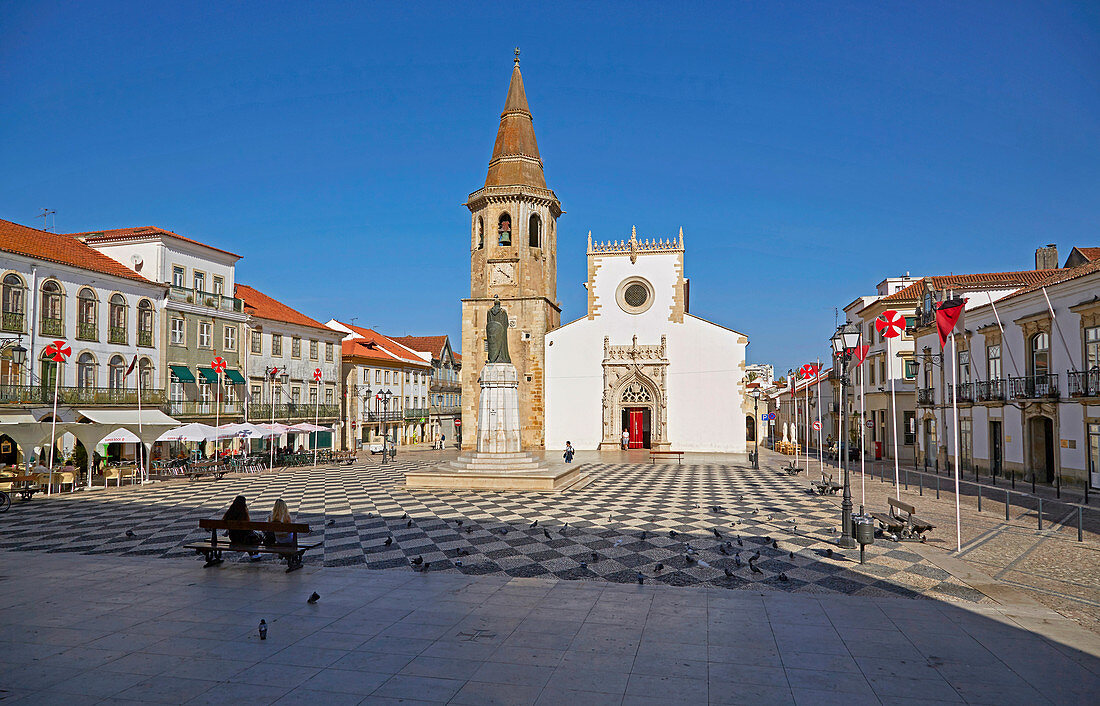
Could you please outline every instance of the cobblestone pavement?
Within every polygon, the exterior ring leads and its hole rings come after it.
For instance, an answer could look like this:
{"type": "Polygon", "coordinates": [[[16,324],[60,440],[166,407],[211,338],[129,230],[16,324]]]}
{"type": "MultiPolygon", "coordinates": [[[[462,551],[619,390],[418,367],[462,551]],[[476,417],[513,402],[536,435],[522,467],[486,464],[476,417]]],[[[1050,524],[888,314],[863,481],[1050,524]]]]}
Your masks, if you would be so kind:
{"type": "MultiPolygon", "coordinates": [[[[307,564],[510,576],[653,583],[801,593],[930,598],[981,603],[992,599],[928,559],[911,544],[878,543],[868,550],[866,564],[859,564],[858,552],[835,549],[839,513],[830,500],[811,494],[802,480],[765,467],[757,472],[744,465],[695,464],[673,465],[586,463],[590,483],[557,494],[463,491],[408,491],[402,486],[404,470],[436,462],[437,453],[412,456],[395,464],[380,465],[371,459],[352,467],[300,468],[212,481],[179,481],[87,493],[63,494],[14,504],[3,521],[0,548],[61,553],[143,555],[194,563],[196,554],[181,545],[206,537],[197,528],[198,519],[220,516],[235,495],[245,494],[255,517],[264,515],[278,497],[286,500],[297,519],[318,528],[325,542],[322,549],[305,554],[307,564]]],[[[270,557],[258,563],[275,566],[270,557]]]]}
{"type": "Polygon", "coordinates": [[[231,564],[205,571],[190,562],[105,554],[0,551],[0,701],[21,704],[354,704],[660,705],[683,704],[916,704],[983,703],[1041,705],[1093,704],[1100,689],[1100,638],[1043,607],[697,587],[509,577],[311,566],[290,574],[261,565],[231,564]],[[269,629],[264,640],[257,635],[261,619],[269,629]],[[312,605],[305,600],[315,591],[321,598],[312,605]]]}
{"type": "MultiPolygon", "coordinates": [[[[977,487],[972,483],[961,484],[962,553],[956,554],[954,494],[953,478],[932,473],[923,475],[903,468],[900,474],[902,499],[915,505],[920,515],[938,526],[929,536],[928,546],[939,548],[985,574],[999,585],[1018,589],[1033,599],[1080,623],[1085,628],[1100,633],[1100,507],[1082,510],[1082,541],[1078,543],[1077,510],[1074,504],[1057,502],[1050,491],[1044,499],[1044,530],[1038,530],[1038,505],[1034,498],[1022,493],[1009,493],[1009,520],[1005,519],[1005,485],[1002,481],[998,487],[982,486],[982,513],[977,510],[977,487]],[[940,499],[935,499],[937,478],[940,484],[940,499]]],[[[894,495],[892,462],[867,467],[865,486],[861,486],[859,473],[852,473],[853,496],[857,507],[861,501],[861,487],[866,488],[868,509],[886,510],[886,497],[894,495]]],[[[810,465],[811,477],[818,477],[816,458],[810,465]]],[[[1017,490],[1028,491],[1030,486],[1019,484],[1017,490]]],[[[935,559],[936,553],[925,554],[935,559]]]]}

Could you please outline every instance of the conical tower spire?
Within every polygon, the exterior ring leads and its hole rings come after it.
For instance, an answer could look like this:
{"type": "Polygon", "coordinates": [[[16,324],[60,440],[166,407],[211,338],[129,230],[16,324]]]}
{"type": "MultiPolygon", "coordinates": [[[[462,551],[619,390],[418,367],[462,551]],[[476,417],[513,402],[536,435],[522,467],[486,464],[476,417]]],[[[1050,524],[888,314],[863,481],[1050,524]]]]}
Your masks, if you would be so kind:
{"type": "Polygon", "coordinates": [[[546,183],[533,127],[533,120],[527,101],[519,65],[519,49],[517,48],[508,92],[488,170],[485,186],[527,185],[545,189],[546,183]]]}

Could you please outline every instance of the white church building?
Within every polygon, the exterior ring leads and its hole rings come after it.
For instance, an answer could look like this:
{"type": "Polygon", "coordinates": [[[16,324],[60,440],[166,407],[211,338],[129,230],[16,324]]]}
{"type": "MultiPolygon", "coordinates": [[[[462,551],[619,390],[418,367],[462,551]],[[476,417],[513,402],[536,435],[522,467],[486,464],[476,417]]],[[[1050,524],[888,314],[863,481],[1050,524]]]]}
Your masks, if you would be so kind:
{"type": "Polygon", "coordinates": [[[545,335],[545,448],[562,449],[568,439],[576,449],[618,448],[626,430],[630,447],[662,450],[741,453],[746,451],[746,420],[741,408],[745,376],[746,335],[689,314],[689,283],[684,274],[683,230],[676,239],[640,242],[634,229],[628,241],[593,243],[590,233],[587,252],[587,315],[545,335]]]}

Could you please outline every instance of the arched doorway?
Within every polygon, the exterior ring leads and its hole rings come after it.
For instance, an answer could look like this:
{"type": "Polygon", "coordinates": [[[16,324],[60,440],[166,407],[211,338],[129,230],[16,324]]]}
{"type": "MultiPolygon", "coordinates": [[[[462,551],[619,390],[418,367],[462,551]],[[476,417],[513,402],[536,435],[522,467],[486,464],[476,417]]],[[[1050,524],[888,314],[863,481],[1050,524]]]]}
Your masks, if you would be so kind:
{"type": "Polygon", "coordinates": [[[651,448],[652,438],[652,432],[653,396],[647,386],[638,381],[634,381],[624,386],[620,396],[622,429],[629,433],[629,442],[628,447],[632,449],[645,448],[651,448]]]}
{"type": "Polygon", "coordinates": [[[746,441],[753,442],[756,438],[756,421],[754,415],[746,415],[746,441]]]}
{"type": "Polygon", "coordinates": [[[1037,482],[1053,483],[1055,471],[1055,454],[1053,426],[1053,419],[1043,416],[1035,416],[1028,421],[1030,458],[1029,462],[1037,482]]]}
{"type": "Polygon", "coordinates": [[[5,434],[0,436],[0,466],[11,466],[18,465],[19,455],[17,444],[12,438],[5,434]]]}

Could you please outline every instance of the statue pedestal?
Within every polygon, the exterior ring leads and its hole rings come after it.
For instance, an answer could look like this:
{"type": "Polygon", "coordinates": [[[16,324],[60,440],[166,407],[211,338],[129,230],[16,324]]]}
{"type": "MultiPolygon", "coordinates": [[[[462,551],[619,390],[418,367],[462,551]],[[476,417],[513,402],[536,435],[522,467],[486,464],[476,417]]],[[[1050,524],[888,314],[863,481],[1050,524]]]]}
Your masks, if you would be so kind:
{"type": "Polygon", "coordinates": [[[518,393],[518,375],[514,366],[509,363],[485,364],[479,378],[481,389],[479,408],[476,450],[480,453],[516,453],[520,451],[520,431],[518,393]]]}
{"type": "Polygon", "coordinates": [[[431,469],[407,471],[405,475],[406,488],[436,488],[478,490],[560,491],[582,481],[581,465],[543,458],[541,453],[522,452],[520,446],[520,429],[518,395],[518,377],[515,367],[509,363],[485,364],[479,379],[481,390],[479,407],[476,452],[463,453],[456,459],[431,469]]]}

